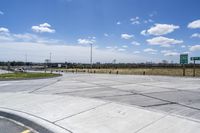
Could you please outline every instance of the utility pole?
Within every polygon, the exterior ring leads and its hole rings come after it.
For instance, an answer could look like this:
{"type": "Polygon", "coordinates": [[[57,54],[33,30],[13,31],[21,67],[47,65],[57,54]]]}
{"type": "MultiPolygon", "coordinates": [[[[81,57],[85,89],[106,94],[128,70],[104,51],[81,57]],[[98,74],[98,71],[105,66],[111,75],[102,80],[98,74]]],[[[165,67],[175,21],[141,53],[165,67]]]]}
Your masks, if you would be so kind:
{"type": "Polygon", "coordinates": [[[195,73],[195,61],[197,60],[194,60],[193,69],[193,76],[194,78],[196,74],[195,73]]]}
{"type": "Polygon", "coordinates": [[[24,69],[26,72],[27,66],[27,54],[25,54],[25,65],[24,69]]]}
{"type": "Polygon", "coordinates": [[[49,63],[50,69],[51,74],[52,72],[51,66],[52,68],[51,59],[52,53],[50,52],[49,62],[50,64],[49,63]]]}
{"type": "Polygon", "coordinates": [[[92,51],[93,45],[94,44],[90,43],[91,48],[90,51],[90,66],[92,70],[92,51]]]}

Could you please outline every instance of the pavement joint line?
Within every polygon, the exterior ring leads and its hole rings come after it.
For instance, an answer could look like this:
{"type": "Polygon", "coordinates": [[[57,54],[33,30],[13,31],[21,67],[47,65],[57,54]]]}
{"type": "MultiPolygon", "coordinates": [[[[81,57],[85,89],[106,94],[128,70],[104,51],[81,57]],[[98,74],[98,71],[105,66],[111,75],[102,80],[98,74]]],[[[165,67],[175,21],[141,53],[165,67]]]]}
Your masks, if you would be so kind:
{"type": "Polygon", "coordinates": [[[100,97],[96,96],[91,98],[101,98],[99,99],[103,98],[112,97],[120,96],[118,97],[123,96],[135,95],[137,94],[126,94],[122,95],[118,95],[106,96],[98,96],[100,97]]]}
{"type": "MultiPolygon", "coordinates": [[[[123,90],[116,88],[115,88],[111,86],[104,85],[95,83],[89,83],[90,84],[98,85],[98,86],[107,88],[114,89],[124,92],[128,92],[133,93],[130,91],[123,90]]],[[[86,81],[79,80],[77,80],[81,82],[88,83],[86,81]]]]}
{"type": "Polygon", "coordinates": [[[144,129],[154,124],[164,118],[168,116],[169,115],[171,114],[169,113],[165,115],[158,119],[154,121],[153,121],[150,123],[146,125],[134,132],[134,133],[138,133],[144,129]]]}
{"type": "Polygon", "coordinates": [[[144,94],[140,93],[136,93],[136,94],[147,97],[151,98],[162,101],[166,102],[171,103],[177,104],[177,102],[167,100],[155,97],[144,94]]]}
{"type": "Polygon", "coordinates": [[[83,92],[89,90],[94,90],[92,88],[96,89],[100,89],[98,90],[103,89],[105,88],[101,88],[89,87],[85,87],[80,89],[85,89],[83,90],[79,90],[67,92],[63,92],[53,93],[51,94],[63,94],[70,93],[83,92]],[[88,89],[87,90],[87,88],[88,88],[88,89]]]}
{"type": "Polygon", "coordinates": [[[87,112],[98,108],[109,104],[113,102],[106,102],[108,103],[101,104],[92,108],[85,110],[75,114],[62,118],[55,121],[52,123],[56,123],[63,120],[76,116],[87,112]]]}
{"type": "MultiPolygon", "coordinates": [[[[168,90],[170,91],[166,91],[154,92],[145,92],[142,94],[152,94],[159,93],[172,92],[179,92],[177,91],[172,91],[168,90]]],[[[138,93],[139,93],[139,92],[138,91],[138,93]]]]}
{"type": "Polygon", "coordinates": [[[57,80],[51,83],[40,87],[29,92],[27,93],[33,93],[41,89],[52,85],[55,84],[61,80],[59,79],[57,79],[57,80]]]}
{"type": "Polygon", "coordinates": [[[156,104],[144,106],[140,106],[146,108],[147,107],[151,107],[160,106],[172,104],[177,104],[172,102],[170,103],[169,101],[168,103],[156,104]]]}
{"type": "Polygon", "coordinates": [[[200,109],[198,108],[193,107],[180,103],[172,101],[170,101],[163,99],[158,98],[151,96],[150,96],[143,94],[138,93],[138,95],[140,95],[152,98],[163,101],[175,104],[186,107],[192,109],[200,111],[200,109]]]}
{"type": "MultiPolygon", "coordinates": [[[[71,133],[74,133],[68,129],[65,128],[57,124],[46,119],[33,114],[22,111],[14,109],[4,107],[0,107],[0,109],[3,108],[1,109],[5,109],[18,112],[26,114],[37,118],[43,120],[47,122],[55,125],[55,126],[59,126],[58,127],[63,129],[71,133]]],[[[1,112],[1,111],[0,110],[0,112],[1,112]]]]}
{"type": "MultiPolygon", "coordinates": [[[[157,87],[159,86],[151,85],[145,85],[141,83],[145,83],[147,82],[134,83],[124,82],[120,82],[123,83],[128,83],[126,84],[122,84],[121,86],[129,84],[131,84],[143,86],[148,86],[149,88],[149,86],[153,87],[157,87]]],[[[108,86],[100,84],[94,83],[89,83],[91,84],[100,85],[98,86],[106,87],[110,88],[115,89],[126,92],[130,92],[133,93],[130,91],[126,90],[126,91],[121,89],[115,88],[111,86],[108,86]]],[[[168,90],[178,91],[182,91],[182,90],[174,88],[166,87],[160,87],[158,88],[170,89],[168,90]]],[[[81,80],[77,80],[75,81],[85,82],[83,83],[88,83],[88,82],[81,80]]],[[[114,81],[112,80],[108,79],[110,80],[108,81],[114,81]]],[[[166,83],[168,83],[167,81],[166,83]]]]}

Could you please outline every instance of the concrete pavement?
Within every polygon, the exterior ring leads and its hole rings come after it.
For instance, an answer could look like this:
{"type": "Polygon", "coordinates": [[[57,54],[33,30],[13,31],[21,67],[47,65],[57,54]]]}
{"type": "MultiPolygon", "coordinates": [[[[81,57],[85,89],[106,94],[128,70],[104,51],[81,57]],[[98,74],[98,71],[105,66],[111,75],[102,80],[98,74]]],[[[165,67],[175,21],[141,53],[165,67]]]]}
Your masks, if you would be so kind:
{"type": "Polygon", "coordinates": [[[68,96],[48,95],[39,94],[9,93],[0,94],[0,110],[16,114],[24,117],[37,123],[39,123],[54,132],[59,133],[120,133],[124,132],[129,133],[160,133],[161,131],[165,133],[170,133],[174,132],[179,133],[192,133],[200,130],[200,125],[199,121],[175,115],[153,111],[146,110],[140,107],[118,104],[111,102],[92,99],[68,96]]]}
{"type": "Polygon", "coordinates": [[[155,76],[118,75],[117,75],[93,74],[64,74],[64,76],[52,79],[31,80],[17,81],[0,81],[0,102],[1,110],[8,111],[22,115],[28,116],[32,115],[31,120],[41,123],[46,123],[57,128],[56,132],[91,133],[123,133],[121,132],[132,133],[155,133],[159,132],[169,133],[174,132],[179,133],[191,133],[199,131],[200,129],[200,79],[196,78],[169,77],[155,76]]]}

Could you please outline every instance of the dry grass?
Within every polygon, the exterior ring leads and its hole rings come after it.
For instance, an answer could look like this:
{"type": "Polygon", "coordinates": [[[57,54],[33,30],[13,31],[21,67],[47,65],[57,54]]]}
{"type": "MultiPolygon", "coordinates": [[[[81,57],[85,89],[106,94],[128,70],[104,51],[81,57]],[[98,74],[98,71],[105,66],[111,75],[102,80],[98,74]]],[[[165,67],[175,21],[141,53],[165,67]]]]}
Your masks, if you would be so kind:
{"type": "MultiPolygon", "coordinates": [[[[81,72],[98,73],[104,73],[113,74],[117,74],[118,71],[118,74],[122,74],[139,75],[143,75],[145,72],[145,75],[160,75],[177,76],[182,76],[183,74],[183,69],[179,68],[132,68],[128,69],[55,69],[57,70],[61,70],[67,72],[81,72]]],[[[185,73],[186,76],[193,76],[193,68],[186,68],[185,73]]],[[[196,68],[196,76],[200,77],[200,68],[196,68]]]]}

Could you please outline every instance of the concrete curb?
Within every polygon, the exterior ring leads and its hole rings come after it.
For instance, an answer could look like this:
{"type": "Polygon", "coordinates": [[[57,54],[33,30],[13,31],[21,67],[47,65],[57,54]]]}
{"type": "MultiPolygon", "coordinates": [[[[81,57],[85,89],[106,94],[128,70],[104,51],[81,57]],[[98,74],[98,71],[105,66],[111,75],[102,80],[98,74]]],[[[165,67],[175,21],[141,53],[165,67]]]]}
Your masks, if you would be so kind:
{"type": "Polygon", "coordinates": [[[72,133],[72,132],[57,125],[48,121],[48,120],[43,119],[33,115],[29,114],[28,113],[15,110],[6,108],[1,108],[0,106],[0,116],[16,121],[23,124],[28,127],[40,133],[72,133]]]}

